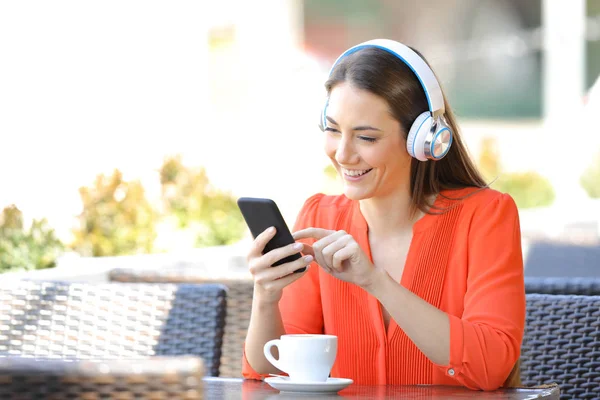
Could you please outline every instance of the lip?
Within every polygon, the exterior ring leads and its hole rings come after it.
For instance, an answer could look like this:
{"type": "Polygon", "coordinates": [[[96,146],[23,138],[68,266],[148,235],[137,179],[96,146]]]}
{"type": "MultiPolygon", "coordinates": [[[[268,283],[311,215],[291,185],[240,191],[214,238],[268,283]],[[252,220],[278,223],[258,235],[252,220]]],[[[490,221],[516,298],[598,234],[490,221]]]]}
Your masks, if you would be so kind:
{"type": "Polygon", "coordinates": [[[352,182],[356,182],[361,180],[368,176],[370,172],[371,173],[373,169],[372,167],[368,172],[362,175],[358,176],[350,176],[343,173],[343,176],[346,181],[352,182]]]}

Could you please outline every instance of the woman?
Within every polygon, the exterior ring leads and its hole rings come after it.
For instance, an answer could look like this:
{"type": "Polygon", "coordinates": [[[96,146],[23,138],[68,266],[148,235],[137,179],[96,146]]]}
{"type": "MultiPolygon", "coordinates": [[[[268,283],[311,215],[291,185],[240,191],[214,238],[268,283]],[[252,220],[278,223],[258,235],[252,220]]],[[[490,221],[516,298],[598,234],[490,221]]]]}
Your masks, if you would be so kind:
{"type": "Polygon", "coordinates": [[[457,385],[486,390],[518,384],[518,362],[525,321],[525,298],[518,212],[512,197],[487,188],[462,143],[456,123],[432,71],[420,55],[402,44],[387,40],[374,40],[351,48],[337,60],[325,85],[329,98],[323,112],[325,151],[344,181],[344,195],[327,197],[319,193],[307,200],[296,221],[294,237],[302,242],[261,255],[274,232],[267,230],[256,238],[247,257],[255,283],[252,314],[245,345],[243,377],[259,379],[266,374],[278,372],[263,356],[263,344],[286,333],[322,333],[338,335],[338,354],[331,376],[354,379],[357,384],[432,384],[457,385]],[[301,250],[305,257],[291,263],[270,267],[274,262],[301,250]],[[291,272],[307,264],[310,268],[302,274],[291,272]]]}

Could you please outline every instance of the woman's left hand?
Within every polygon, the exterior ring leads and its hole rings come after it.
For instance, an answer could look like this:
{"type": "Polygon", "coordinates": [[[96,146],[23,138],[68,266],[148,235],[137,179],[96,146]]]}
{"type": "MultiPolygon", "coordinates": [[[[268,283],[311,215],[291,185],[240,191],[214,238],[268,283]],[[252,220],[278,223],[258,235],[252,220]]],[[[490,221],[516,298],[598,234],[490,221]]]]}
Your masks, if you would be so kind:
{"type": "Polygon", "coordinates": [[[372,284],[374,279],[375,267],[353,237],[349,234],[342,230],[338,231],[330,230],[319,228],[308,228],[292,233],[295,240],[310,238],[317,240],[312,246],[305,244],[302,253],[312,255],[317,263],[327,272],[333,276],[341,280],[352,283],[364,288],[372,284]]]}

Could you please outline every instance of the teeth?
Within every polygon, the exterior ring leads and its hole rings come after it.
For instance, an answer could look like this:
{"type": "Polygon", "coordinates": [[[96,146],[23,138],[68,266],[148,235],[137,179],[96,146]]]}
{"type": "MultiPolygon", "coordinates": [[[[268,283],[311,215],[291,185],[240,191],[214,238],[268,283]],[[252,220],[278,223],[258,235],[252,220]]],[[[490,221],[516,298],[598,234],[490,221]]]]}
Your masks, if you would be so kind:
{"type": "Polygon", "coordinates": [[[342,169],[342,170],[345,175],[352,176],[358,176],[362,175],[367,172],[371,170],[370,169],[364,170],[352,170],[342,169]]]}

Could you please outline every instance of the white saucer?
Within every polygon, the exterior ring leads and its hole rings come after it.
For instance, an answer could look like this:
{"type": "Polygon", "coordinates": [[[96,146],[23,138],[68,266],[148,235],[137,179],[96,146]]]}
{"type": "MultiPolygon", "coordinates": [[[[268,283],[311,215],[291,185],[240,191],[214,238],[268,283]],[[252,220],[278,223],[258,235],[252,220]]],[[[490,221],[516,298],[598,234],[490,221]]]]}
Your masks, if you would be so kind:
{"type": "Polygon", "coordinates": [[[339,378],[328,378],[326,382],[302,382],[292,381],[286,377],[268,377],[263,380],[266,382],[272,387],[280,391],[285,392],[319,393],[336,393],[353,383],[353,379],[339,378]]]}

